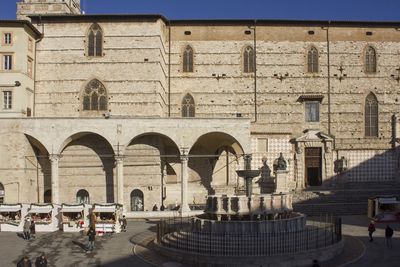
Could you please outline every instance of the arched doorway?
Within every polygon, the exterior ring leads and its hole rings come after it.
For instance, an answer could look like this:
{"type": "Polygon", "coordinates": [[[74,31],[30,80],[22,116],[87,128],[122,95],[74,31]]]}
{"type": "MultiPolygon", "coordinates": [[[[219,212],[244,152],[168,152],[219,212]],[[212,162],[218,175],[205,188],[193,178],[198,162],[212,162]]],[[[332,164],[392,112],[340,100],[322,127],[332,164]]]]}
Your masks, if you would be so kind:
{"type": "Polygon", "coordinates": [[[138,189],[134,189],[131,193],[130,197],[131,199],[131,211],[144,211],[144,196],[142,191],[138,189]]]}
{"type": "Polygon", "coordinates": [[[3,185],[4,184],[0,183],[0,203],[4,203],[5,194],[5,190],[3,185]]]}
{"type": "Polygon", "coordinates": [[[51,199],[52,195],[51,197],[52,194],[50,189],[49,189],[44,192],[44,196],[43,200],[44,198],[44,203],[51,203],[52,201],[52,197],[51,199]]]}
{"type": "Polygon", "coordinates": [[[88,191],[84,190],[85,189],[81,189],[77,192],[76,197],[76,203],[78,203],[89,204],[90,202],[89,194],[88,191]]]}

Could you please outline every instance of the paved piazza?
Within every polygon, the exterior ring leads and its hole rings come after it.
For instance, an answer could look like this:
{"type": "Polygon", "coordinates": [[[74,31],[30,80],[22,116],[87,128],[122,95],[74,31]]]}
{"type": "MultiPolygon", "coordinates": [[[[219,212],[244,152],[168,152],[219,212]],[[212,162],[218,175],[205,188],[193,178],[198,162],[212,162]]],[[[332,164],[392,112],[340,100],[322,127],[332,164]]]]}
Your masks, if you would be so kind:
{"type": "MultiPolygon", "coordinates": [[[[128,221],[128,232],[106,237],[97,237],[95,245],[95,251],[87,254],[82,247],[87,242],[87,238],[76,233],[64,233],[60,232],[50,233],[38,233],[36,239],[28,242],[24,240],[15,233],[4,232],[0,233],[0,266],[16,266],[17,262],[24,254],[28,254],[31,259],[35,259],[41,252],[45,252],[49,260],[49,266],[65,267],[98,266],[112,267],[123,266],[154,266],[173,267],[184,266],[148,251],[139,245],[134,248],[135,244],[140,244],[155,234],[156,228],[155,222],[143,221],[128,221]]],[[[347,242],[344,253],[340,257],[324,263],[320,266],[328,267],[339,266],[361,267],[376,266],[394,267],[399,266],[400,258],[400,227],[399,223],[390,225],[395,229],[393,244],[393,250],[385,247],[384,230],[385,225],[378,225],[377,230],[374,234],[374,242],[369,242],[367,231],[368,219],[364,216],[344,216],[343,221],[343,234],[351,237],[345,237],[347,242]]]]}

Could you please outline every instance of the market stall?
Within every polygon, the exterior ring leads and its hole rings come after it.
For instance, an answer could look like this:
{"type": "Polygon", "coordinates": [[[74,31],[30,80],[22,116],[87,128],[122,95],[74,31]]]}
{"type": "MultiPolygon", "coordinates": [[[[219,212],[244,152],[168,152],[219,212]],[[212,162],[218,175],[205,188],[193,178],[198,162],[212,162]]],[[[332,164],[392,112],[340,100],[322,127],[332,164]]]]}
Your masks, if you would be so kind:
{"type": "Polygon", "coordinates": [[[19,204],[0,204],[0,231],[3,232],[9,231],[10,232],[21,232],[23,228],[23,218],[26,216],[27,212],[27,205],[19,204]]]}
{"type": "Polygon", "coordinates": [[[121,230],[119,219],[122,210],[121,209],[122,206],[119,204],[94,204],[92,210],[93,218],[96,230],[100,235],[111,232],[119,233],[121,230]]]}
{"type": "Polygon", "coordinates": [[[400,221],[400,202],[398,197],[394,196],[379,196],[375,197],[368,198],[368,217],[372,219],[376,222],[382,222],[386,223],[391,222],[396,222],[400,221]]]}
{"type": "Polygon", "coordinates": [[[84,228],[89,226],[89,217],[88,219],[89,211],[89,205],[81,203],[82,204],[67,204],[65,203],[61,205],[60,215],[61,221],[61,229],[65,232],[81,232],[84,228]]]}
{"type": "Polygon", "coordinates": [[[34,222],[35,220],[36,227],[36,231],[39,232],[52,232],[58,230],[59,218],[58,220],[59,212],[59,207],[58,205],[50,204],[31,204],[29,209],[28,210],[28,215],[34,222]]]}

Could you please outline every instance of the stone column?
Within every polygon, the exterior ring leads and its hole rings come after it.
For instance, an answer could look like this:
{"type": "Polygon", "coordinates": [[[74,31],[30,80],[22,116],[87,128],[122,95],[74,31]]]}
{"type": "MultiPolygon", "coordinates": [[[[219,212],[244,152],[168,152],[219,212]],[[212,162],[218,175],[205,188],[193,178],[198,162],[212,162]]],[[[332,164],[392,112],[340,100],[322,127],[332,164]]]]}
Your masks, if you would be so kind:
{"type": "Polygon", "coordinates": [[[187,195],[188,187],[188,155],[183,151],[180,158],[181,160],[181,200],[180,213],[182,214],[185,212],[191,211],[188,205],[188,199],[187,195]]]}
{"type": "Polygon", "coordinates": [[[51,183],[52,203],[56,204],[60,204],[59,191],[59,160],[61,156],[57,154],[52,154],[48,156],[51,163],[51,183]]]}
{"type": "Polygon", "coordinates": [[[115,156],[117,172],[117,191],[118,203],[123,205],[123,209],[125,212],[126,208],[124,204],[124,174],[123,170],[124,168],[123,164],[124,158],[123,156],[115,156]]]}

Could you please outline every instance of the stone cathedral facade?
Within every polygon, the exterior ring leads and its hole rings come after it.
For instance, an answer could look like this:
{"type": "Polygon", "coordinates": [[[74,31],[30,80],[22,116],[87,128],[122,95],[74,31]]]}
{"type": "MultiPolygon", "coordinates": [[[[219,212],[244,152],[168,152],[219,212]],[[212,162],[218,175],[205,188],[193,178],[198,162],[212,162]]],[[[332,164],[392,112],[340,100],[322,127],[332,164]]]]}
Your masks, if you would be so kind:
{"type": "MultiPolygon", "coordinates": [[[[400,179],[399,125],[400,97],[400,22],[285,21],[281,20],[170,20],[160,15],[80,15],[79,1],[52,1],[26,0],[18,3],[17,20],[11,25],[0,21],[3,42],[7,32],[15,38],[12,44],[1,43],[2,66],[0,78],[3,103],[0,110],[0,182],[1,200],[5,202],[35,202],[72,203],[76,201],[122,203],[126,211],[151,210],[154,204],[170,207],[181,205],[182,210],[204,203],[206,194],[230,194],[241,192],[243,184],[234,171],[243,167],[243,155],[252,154],[252,168],[261,170],[261,176],[254,180],[253,191],[259,193],[272,191],[275,177],[273,165],[281,152],[287,163],[289,190],[298,191],[309,188],[338,188],[350,183],[397,183],[400,179]],[[15,61],[21,50],[10,51],[14,45],[28,46],[31,38],[34,51],[28,58],[32,65],[16,64],[7,69],[4,55],[11,55],[15,61]],[[19,37],[17,27],[25,29],[29,39],[19,37]],[[21,77],[31,77],[32,82],[21,82],[21,77]],[[32,93],[20,94],[25,89],[32,93]]],[[[17,62],[26,62],[25,55],[17,62]]]]}

